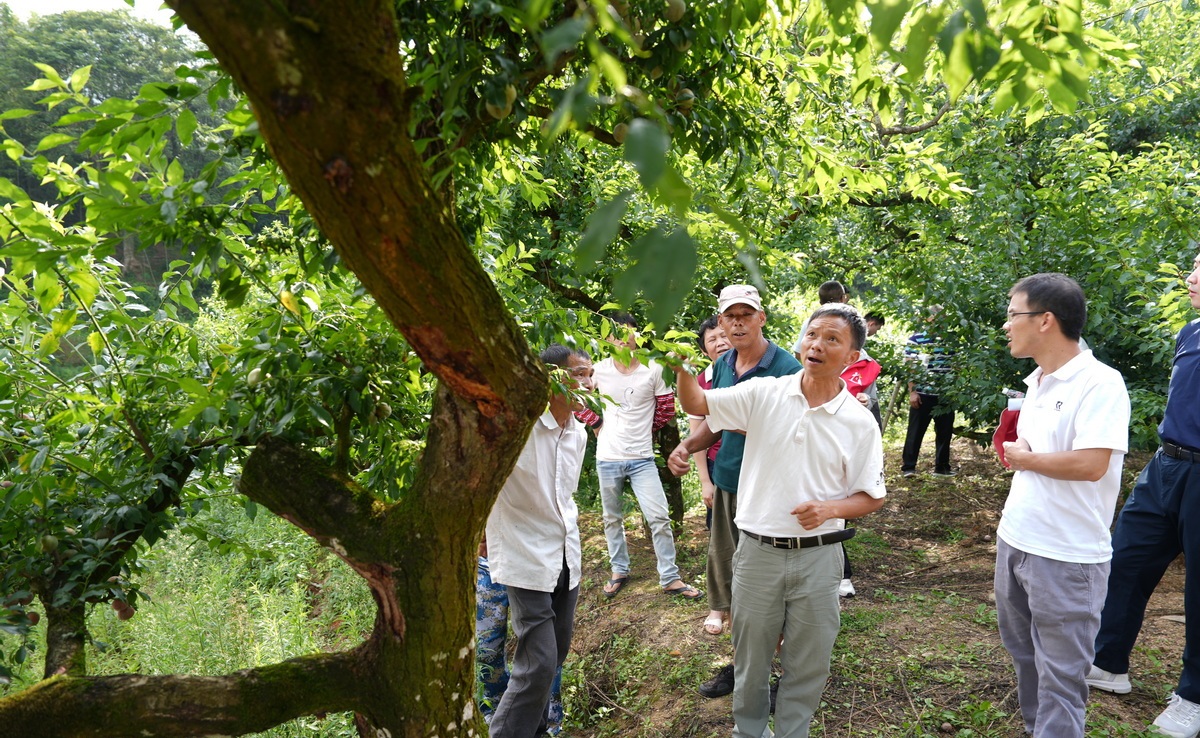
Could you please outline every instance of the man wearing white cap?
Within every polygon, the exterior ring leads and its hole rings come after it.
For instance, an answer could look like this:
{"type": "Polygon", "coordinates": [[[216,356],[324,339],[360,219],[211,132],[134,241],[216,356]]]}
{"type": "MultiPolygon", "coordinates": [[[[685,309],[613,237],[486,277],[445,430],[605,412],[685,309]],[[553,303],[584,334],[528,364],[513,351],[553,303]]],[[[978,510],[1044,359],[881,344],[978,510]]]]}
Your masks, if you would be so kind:
{"type": "MultiPolygon", "coordinates": [[[[690,469],[691,454],[704,450],[720,438],[722,443],[712,470],[712,478],[716,488],[712,509],[713,513],[707,564],[707,586],[710,610],[730,611],[732,596],[732,559],[738,544],[739,532],[734,522],[739,479],[746,439],[743,433],[727,430],[720,434],[712,433],[704,422],[671,453],[667,463],[676,475],[682,475],[690,469]]],[[[713,363],[712,385],[713,389],[728,387],[756,378],[786,376],[799,372],[800,364],[791,353],[763,336],[766,316],[758,289],[749,285],[729,285],[721,291],[718,302],[719,322],[732,348],[713,363]]],[[[700,687],[701,695],[713,698],[731,693],[734,688],[734,670],[731,664],[722,668],[700,687]]]]}

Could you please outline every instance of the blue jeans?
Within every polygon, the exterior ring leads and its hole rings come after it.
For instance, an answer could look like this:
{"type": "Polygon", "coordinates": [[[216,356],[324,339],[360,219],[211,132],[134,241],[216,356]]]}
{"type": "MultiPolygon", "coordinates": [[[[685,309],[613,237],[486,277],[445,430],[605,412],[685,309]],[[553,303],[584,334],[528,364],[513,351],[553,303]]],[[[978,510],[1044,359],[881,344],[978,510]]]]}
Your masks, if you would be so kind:
{"type": "Polygon", "coordinates": [[[660,586],[664,587],[680,578],[676,561],[676,553],[665,495],[654,458],[616,461],[597,461],[597,467],[603,512],[603,521],[612,571],[616,574],[627,576],[631,570],[623,523],[624,511],[622,496],[625,480],[629,481],[643,516],[650,529],[656,557],[660,586]]]}
{"type": "MultiPolygon", "coordinates": [[[[486,558],[480,557],[477,574],[476,667],[478,684],[476,698],[480,711],[489,722],[508,685],[509,671],[506,661],[509,603],[507,587],[492,581],[486,558]]],[[[552,684],[550,699],[547,710],[548,731],[554,736],[560,732],[564,716],[561,694],[562,667],[559,667],[552,684]]]]}
{"type": "Polygon", "coordinates": [[[1107,596],[1095,645],[1096,651],[1094,662],[1098,667],[1114,673],[1129,673],[1129,657],[1141,627],[1147,602],[1170,563],[1182,552],[1186,566],[1184,600],[1186,624],[1182,671],[1176,693],[1186,700],[1200,703],[1200,464],[1166,457],[1160,450],[1145,467],[1119,515],[1113,537],[1113,556],[1107,596]]]}
{"type": "Polygon", "coordinates": [[[1105,593],[1109,563],[1085,564],[1060,561],[1020,551],[1001,539],[997,545],[997,558],[994,580],[998,621],[1001,638],[1013,661],[1017,676],[1018,698],[1026,731],[1036,738],[1083,738],[1088,687],[1084,681],[1093,657],[1093,646],[1105,593]]]}

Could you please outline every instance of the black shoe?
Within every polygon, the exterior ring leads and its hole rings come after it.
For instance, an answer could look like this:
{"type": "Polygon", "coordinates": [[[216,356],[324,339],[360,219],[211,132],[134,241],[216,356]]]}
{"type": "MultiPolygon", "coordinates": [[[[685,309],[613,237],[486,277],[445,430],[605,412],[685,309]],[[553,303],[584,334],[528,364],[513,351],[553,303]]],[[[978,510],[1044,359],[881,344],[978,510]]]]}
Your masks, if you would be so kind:
{"type": "Polygon", "coordinates": [[[769,688],[769,711],[771,715],[775,714],[778,690],[779,686],[779,677],[776,675],[772,675],[769,688]]]}
{"type": "Polygon", "coordinates": [[[733,693],[735,681],[733,664],[729,664],[718,670],[713,677],[701,684],[698,690],[701,695],[707,698],[716,698],[733,693]]]}

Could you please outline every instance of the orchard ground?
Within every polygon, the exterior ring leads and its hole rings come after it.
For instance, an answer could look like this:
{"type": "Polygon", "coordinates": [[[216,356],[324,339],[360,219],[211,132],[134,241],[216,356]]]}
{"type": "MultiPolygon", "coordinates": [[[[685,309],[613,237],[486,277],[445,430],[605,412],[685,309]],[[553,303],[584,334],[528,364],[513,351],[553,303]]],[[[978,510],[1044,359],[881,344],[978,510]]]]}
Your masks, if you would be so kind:
{"type": "MultiPolygon", "coordinates": [[[[899,472],[899,448],[889,448],[887,463],[889,502],[882,510],[860,522],[858,535],[848,544],[857,596],[843,600],[842,629],[833,655],[832,674],[811,732],[815,736],[985,736],[1003,738],[1023,736],[1012,666],[997,632],[992,581],[995,553],[995,528],[1012,476],[1002,468],[990,448],[956,437],[953,449],[958,476],[942,479],[926,473],[905,479],[899,472]]],[[[653,554],[637,515],[626,517],[634,578],[614,600],[605,600],[600,587],[609,575],[600,515],[586,512],[582,520],[584,576],[564,689],[569,718],[566,734],[575,738],[728,736],[732,730],[731,697],[704,699],[695,688],[730,658],[730,635],[712,637],[702,631],[708,605],[678,601],[659,592],[653,554]]],[[[1151,601],[1132,663],[1133,692],[1125,697],[1093,692],[1088,703],[1088,736],[1138,736],[1163,707],[1177,679],[1183,640],[1183,559],[1173,563],[1151,601]]],[[[688,580],[703,587],[707,539],[702,508],[690,510],[677,543],[681,569],[688,580]]],[[[1150,454],[1141,452],[1126,458],[1122,502],[1150,454]]],[[[927,472],[933,456],[931,444],[920,457],[927,472]]]]}

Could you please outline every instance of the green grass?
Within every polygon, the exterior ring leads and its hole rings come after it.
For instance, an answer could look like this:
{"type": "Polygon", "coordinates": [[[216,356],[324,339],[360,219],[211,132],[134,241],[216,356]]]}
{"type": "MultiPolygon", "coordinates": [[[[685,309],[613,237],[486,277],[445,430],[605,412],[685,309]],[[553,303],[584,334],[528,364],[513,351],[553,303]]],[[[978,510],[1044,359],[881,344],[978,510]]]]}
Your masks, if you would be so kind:
{"type": "MultiPolygon", "coordinates": [[[[344,563],[315,544],[310,538],[282,520],[264,513],[251,522],[235,503],[218,504],[197,521],[213,534],[211,548],[177,533],[145,554],[146,574],[143,587],[151,599],[139,602],[136,616],[121,622],[107,605],[94,608],[87,621],[95,642],[88,654],[91,672],[97,675],[133,672],[148,674],[184,673],[210,676],[276,662],[315,651],[340,649],[359,641],[372,625],[376,609],[364,584],[344,563]],[[227,542],[237,540],[237,553],[221,553],[227,542]]],[[[259,735],[271,738],[349,738],[356,735],[349,714],[296,720],[259,735]]]]}

